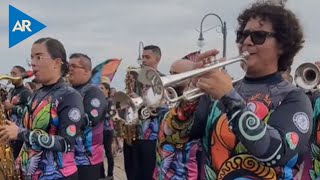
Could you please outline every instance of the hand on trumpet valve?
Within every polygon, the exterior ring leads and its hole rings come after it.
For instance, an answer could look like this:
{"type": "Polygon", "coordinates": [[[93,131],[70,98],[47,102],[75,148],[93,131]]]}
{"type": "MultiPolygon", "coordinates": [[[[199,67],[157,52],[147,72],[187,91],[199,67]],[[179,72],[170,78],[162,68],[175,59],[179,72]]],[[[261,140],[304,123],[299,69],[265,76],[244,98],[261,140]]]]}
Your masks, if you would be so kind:
{"type": "MultiPolygon", "coordinates": [[[[196,77],[192,79],[192,83],[194,86],[198,86],[196,85],[200,78],[205,76],[198,76],[200,77],[196,77]]],[[[226,61],[226,58],[221,58],[217,60],[213,60],[216,61],[215,64],[218,63],[220,63],[226,61]]],[[[217,70],[221,71],[225,73],[226,73],[226,70],[222,67],[217,69],[217,70]]],[[[202,65],[197,68],[201,68],[205,66],[205,64],[202,64],[202,65]]],[[[208,72],[207,74],[209,74],[208,72]]]]}
{"type": "Polygon", "coordinates": [[[218,50],[214,49],[213,49],[197,55],[195,59],[196,64],[196,68],[200,68],[206,66],[204,65],[212,63],[212,57],[214,57],[214,59],[219,52],[218,50]]]}
{"type": "Polygon", "coordinates": [[[229,93],[233,88],[232,79],[224,70],[219,69],[215,69],[211,71],[199,77],[196,86],[210,95],[215,99],[219,100],[220,99],[225,95],[229,93]]]}

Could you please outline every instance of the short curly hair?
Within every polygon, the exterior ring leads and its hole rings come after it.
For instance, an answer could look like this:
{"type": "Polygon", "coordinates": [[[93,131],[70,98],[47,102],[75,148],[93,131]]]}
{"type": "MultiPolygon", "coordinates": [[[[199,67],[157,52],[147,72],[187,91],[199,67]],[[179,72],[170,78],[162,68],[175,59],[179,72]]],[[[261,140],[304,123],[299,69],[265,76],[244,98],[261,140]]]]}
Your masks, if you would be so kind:
{"type": "Polygon", "coordinates": [[[304,41],[303,32],[302,28],[295,14],[291,11],[285,8],[283,4],[276,4],[271,1],[258,1],[250,7],[246,9],[239,15],[237,19],[239,26],[237,31],[243,31],[248,21],[252,18],[260,17],[264,21],[266,20],[271,22],[275,33],[275,37],[281,48],[282,48],[283,52],[280,56],[278,62],[278,71],[286,71],[292,64],[295,56],[303,46],[304,41]]]}

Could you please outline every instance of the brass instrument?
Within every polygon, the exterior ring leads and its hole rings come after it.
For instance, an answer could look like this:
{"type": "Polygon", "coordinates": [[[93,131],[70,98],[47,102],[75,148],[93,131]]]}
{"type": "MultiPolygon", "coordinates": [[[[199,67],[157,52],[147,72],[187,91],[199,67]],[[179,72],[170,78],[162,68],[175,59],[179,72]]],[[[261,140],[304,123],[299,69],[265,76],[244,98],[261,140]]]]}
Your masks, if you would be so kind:
{"type": "Polygon", "coordinates": [[[127,93],[130,97],[133,96],[141,95],[142,92],[144,87],[143,88],[144,84],[141,83],[139,77],[140,79],[140,71],[144,68],[142,67],[128,67],[125,80],[126,87],[125,85],[126,95],[127,93]]]}
{"type": "Polygon", "coordinates": [[[131,145],[132,141],[136,139],[136,125],[138,120],[138,116],[137,107],[138,109],[142,102],[142,99],[138,97],[135,99],[131,99],[129,96],[122,92],[116,92],[113,98],[112,97],[113,102],[113,106],[111,108],[111,113],[112,119],[115,125],[114,126],[116,130],[117,134],[117,136],[125,139],[127,144],[131,145]]]}
{"type": "MultiPolygon", "coordinates": [[[[213,70],[213,69],[220,68],[239,62],[246,65],[246,59],[249,55],[249,52],[243,52],[241,55],[230,59],[223,62],[210,64],[202,68],[197,69],[182,73],[178,74],[161,77],[157,72],[151,68],[145,67],[141,70],[139,75],[140,77],[140,81],[153,87],[148,90],[150,90],[149,95],[143,96],[142,97],[144,101],[149,108],[154,109],[162,105],[163,103],[163,99],[174,105],[178,103],[182,100],[192,101],[205,94],[198,88],[193,88],[189,90],[183,92],[183,95],[179,96],[172,87],[186,80],[196,77],[200,76],[213,70]]],[[[237,82],[244,77],[238,78],[240,79],[233,80],[233,83],[237,82]]]]}
{"type": "Polygon", "coordinates": [[[149,117],[150,115],[148,109],[143,106],[144,105],[143,100],[142,98],[138,96],[134,98],[133,98],[122,92],[116,92],[113,98],[112,99],[115,106],[117,110],[117,113],[113,115],[113,119],[116,120],[123,120],[126,125],[133,125],[138,123],[139,118],[145,119],[149,117]]]}
{"type": "Polygon", "coordinates": [[[311,63],[303,63],[296,69],[294,77],[294,82],[295,80],[296,85],[304,89],[305,90],[310,90],[315,89],[318,85],[320,78],[320,70],[315,64],[311,63]]]}
{"type": "Polygon", "coordinates": [[[15,82],[22,81],[23,79],[23,77],[14,77],[6,75],[0,75],[0,80],[7,80],[12,83],[15,82]]]}
{"type": "Polygon", "coordinates": [[[125,82],[126,86],[126,93],[122,92],[116,92],[113,98],[112,96],[113,106],[110,115],[114,123],[114,127],[117,133],[117,136],[121,137],[125,139],[127,144],[131,145],[133,141],[137,138],[138,131],[137,126],[139,124],[139,120],[147,119],[150,115],[151,112],[149,110],[144,104],[143,99],[138,95],[142,92],[140,91],[143,87],[138,83],[137,79],[139,75],[140,68],[129,67],[127,71],[125,82]]]}
{"type": "MultiPolygon", "coordinates": [[[[0,179],[3,180],[20,180],[21,178],[19,170],[17,169],[15,165],[15,161],[13,155],[13,151],[9,144],[5,144],[7,145],[0,145],[0,179]]],[[[3,104],[0,104],[0,126],[1,126],[5,125],[6,115],[3,104]]],[[[16,81],[22,80],[22,77],[14,77],[3,75],[1,77],[0,75],[0,80],[7,79],[5,80],[16,81]]],[[[0,94],[1,102],[3,102],[6,98],[6,94],[7,94],[6,90],[2,89],[0,89],[0,94]]]]}

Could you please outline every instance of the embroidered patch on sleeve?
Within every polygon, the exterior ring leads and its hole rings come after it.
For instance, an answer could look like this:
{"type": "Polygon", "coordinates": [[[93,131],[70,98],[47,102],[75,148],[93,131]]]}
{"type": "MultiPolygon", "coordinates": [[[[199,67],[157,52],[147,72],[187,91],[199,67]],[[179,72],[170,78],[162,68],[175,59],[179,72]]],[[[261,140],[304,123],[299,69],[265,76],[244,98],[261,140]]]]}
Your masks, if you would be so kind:
{"type": "Polygon", "coordinates": [[[91,110],[90,114],[94,117],[97,117],[98,115],[98,111],[96,109],[92,109],[94,110],[91,110]]]}
{"type": "Polygon", "coordinates": [[[75,125],[71,125],[67,127],[66,131],[68,135],[72,137],[75,136],[76,132],[76,126],[75,125]]]}
{"type": "Polygon", "coordinates": [[[74,108],[70,109],[70,111],[68,112],[68,116],[70,119],[71,120],[75,122],[79,122],[81,118],[81,114],[79,109],[75,108],[74,108]]]}
{"type": "Polygon", "coordinates": [[[99,99],[95,98],[92,99],[90,104],[94,107],[98,108],[100,105],[101,104],[99,99]]]}
{"type": "Polygon", "coordinates": [[[293,121],[297,128],[303,133],[307,133],[309,129],[309,119],[306,113],[302,112],[298,112],[293,115],[293,121]]]}
{"type": "Polygon", "coordinates": [[[297,133],[293,132],[288,132],[286,135],[286,139],[289,146],[291,150],[294,150],[296,148],[299,141],[299,137],[297,133]]]}

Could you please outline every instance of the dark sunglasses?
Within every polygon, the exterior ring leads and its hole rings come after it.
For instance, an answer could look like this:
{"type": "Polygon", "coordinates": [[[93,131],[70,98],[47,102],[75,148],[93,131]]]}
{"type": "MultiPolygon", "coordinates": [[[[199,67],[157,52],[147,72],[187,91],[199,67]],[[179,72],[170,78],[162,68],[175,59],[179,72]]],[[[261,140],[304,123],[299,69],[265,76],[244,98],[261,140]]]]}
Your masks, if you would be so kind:
{"type": "Polygon", "coordinates": [[[247,30],[245,31],[238,31],[237,34],[236,43],[238,43],[243,44],[243,43],[248,36],[250,36],[252,42],[256,45],[260,45],[264,43],[267,37],[275,37],[276,33],[272,32],[260,31],[251,31],[247,30]]]}

